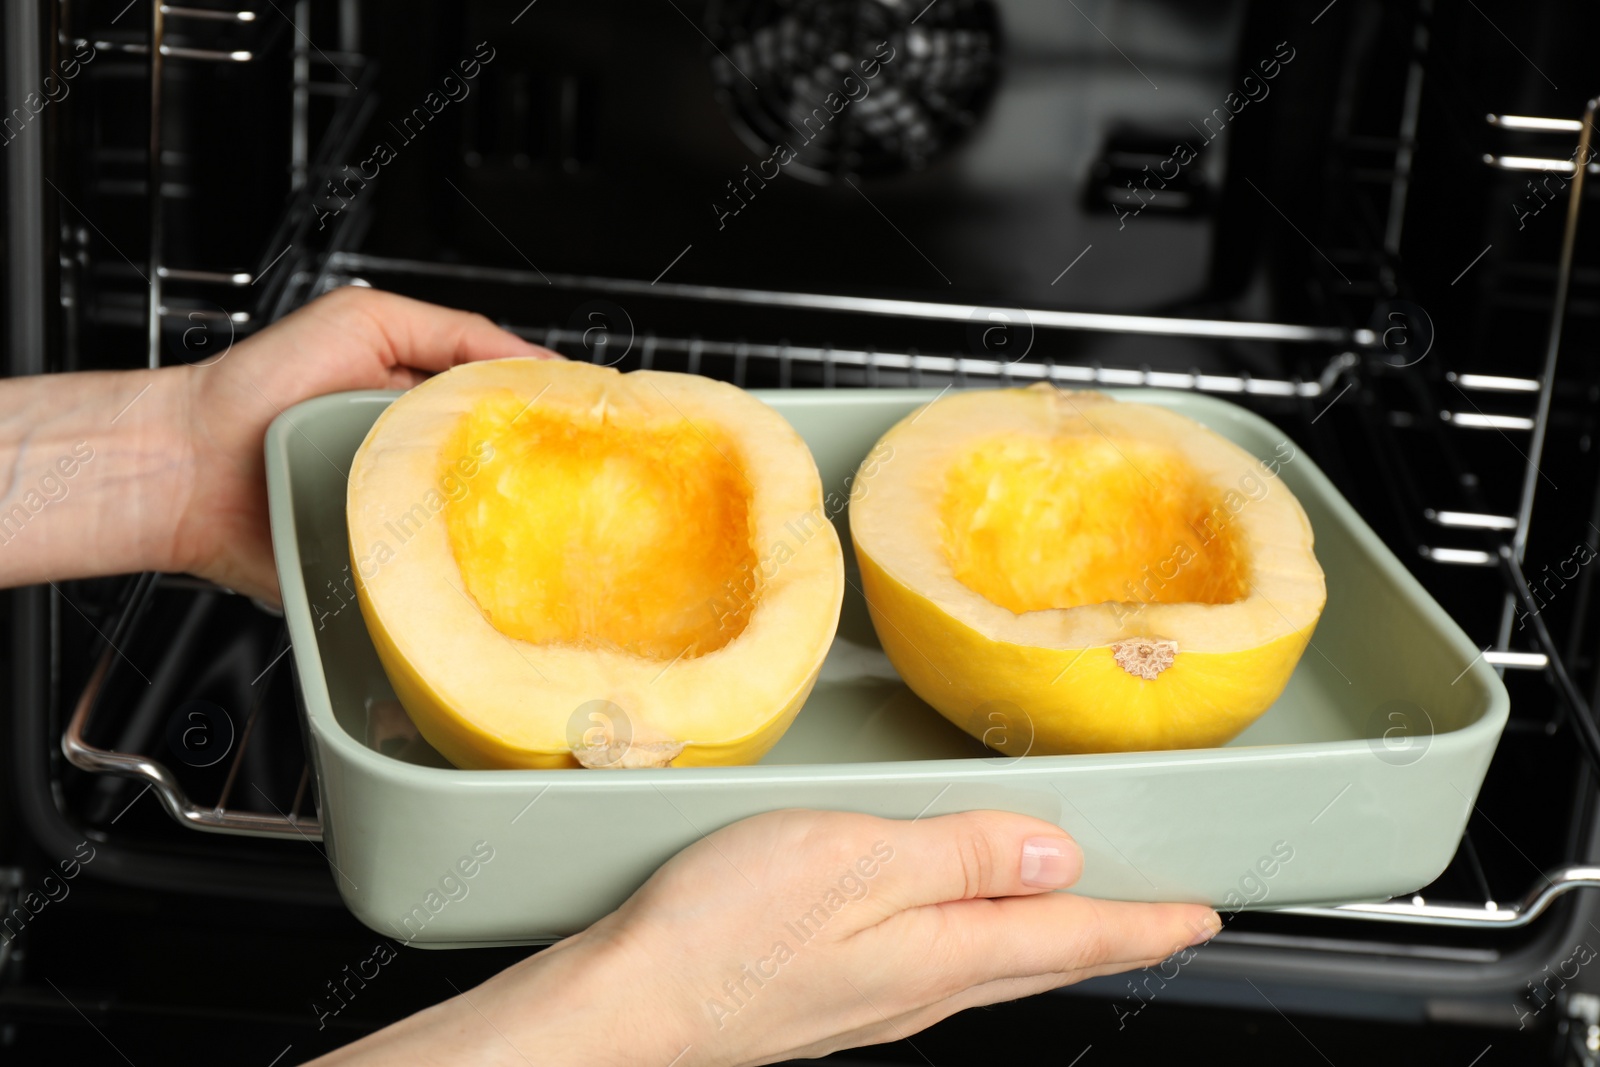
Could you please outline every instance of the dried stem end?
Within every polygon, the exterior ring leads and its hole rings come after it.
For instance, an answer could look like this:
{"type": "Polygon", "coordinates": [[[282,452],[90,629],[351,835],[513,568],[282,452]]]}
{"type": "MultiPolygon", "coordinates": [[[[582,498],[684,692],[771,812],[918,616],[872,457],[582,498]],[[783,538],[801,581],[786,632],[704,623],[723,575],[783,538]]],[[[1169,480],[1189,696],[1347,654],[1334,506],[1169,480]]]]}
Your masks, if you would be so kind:
{"type": "Polygon", "coordinates": [[[685,747],[682,742],[666,742],[636,743],[614,742],[608,744],[573,747],[572,752],[581,765],[587,768],[637,768],[669,766],[685,747]]]}
{"type": "Polygon", "coordinates": [[[1178,650],[1177,642],[1171,640],[1150,638],[1131,638],[1110,645],[1116,663],[1131,675],[1152,682],[1166,669],[1174,663],[1178,650]]]}

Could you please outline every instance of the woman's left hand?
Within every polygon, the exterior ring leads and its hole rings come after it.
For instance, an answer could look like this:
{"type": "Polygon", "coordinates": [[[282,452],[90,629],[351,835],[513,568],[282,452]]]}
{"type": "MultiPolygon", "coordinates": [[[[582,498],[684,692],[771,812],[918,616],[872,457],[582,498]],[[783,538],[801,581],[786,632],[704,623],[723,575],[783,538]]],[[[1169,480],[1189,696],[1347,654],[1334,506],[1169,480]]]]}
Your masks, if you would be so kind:
{"type": "Polygon", "coordinates": [[[513,356],[560,358],[499,328],[484,316],[445,308],[368,288],[344,287],[327,294],[208,361],[170,370],[173,379],[181,378],[176,399],[189,450],[183,461],[167,569],[191,572],[238,591],[275,603],[280,600],[267,521],[263,441],[269,422],[294,404],[322,394],[357,389],[404,389],[460,363],[513,356]]]}

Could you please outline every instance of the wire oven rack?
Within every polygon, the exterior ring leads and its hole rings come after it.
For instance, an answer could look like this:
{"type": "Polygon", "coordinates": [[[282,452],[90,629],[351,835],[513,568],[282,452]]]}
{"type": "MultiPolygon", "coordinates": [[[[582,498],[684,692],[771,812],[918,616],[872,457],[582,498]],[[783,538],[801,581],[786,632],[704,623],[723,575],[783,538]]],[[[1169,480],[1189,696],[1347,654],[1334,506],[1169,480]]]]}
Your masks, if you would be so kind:
{"type": "Polygon", "coordinates": [[[147,365],[161,366],[165,325],[172,320],[208,322],[226,317],[232,330],[249,330],[262,317],[259,309],[221,313],[211,301],[193,297],[192,293],[247,292],[265,309],[283,285],[277,278],[254,290],[289,250],[311,244],[308,224],[313,215],[315,181],[363,124],[376,100],[369,91],[377,69],[365,56],[352,51],[320,48],[311,43],[311,9],[309,0],[299,0],[287,6],[292,38],[290,179],[293,198],[267,248],[262,249],[259,269],[244,271],[168,263],[166,248],[167,155],[164,115],[167,64],[244,65],[260,63],[275,41],[259,11],[243,8],[216,8],[173,5],[157,1],[151,4],[144,38],[108,26],[63,43],[101,53],[147,56],[149,93],[145,191],[147,243],[143,273],[147,365]],[[313,97],[333,97],[338,105],[321,139],[314,138],[309,106],[313,97]],[[223,29],[245,32],[247,40],[224,40],[222,47],[197,47],[189,31],[223,29]]]}
{"type": "Polygon", "coordinates": [[[260,813],[229,805],[242,781],[241,773],[266,705],[267,685],[260,685],[279,667],[288,648],[286,631],[281,628],[269,664],[252,686],[256,694],[248,710],[240,736],[215,801],[207,807],[191,800],[170,768],[152,757],[98,747],[87,740],[92,716],[109,677],[123,653],[127,639],[161,582],[170,580],[154,574],[140,575],[124,609],[74,708],[63,736],[62,749],[69,761],[83,769],[142,781],[153,791],[167,812],[181,825],[197,829],[266,837],[293,837],[320,841],[321,823],[315,814],[303,815],[310,781],[310,765],[304,763],[288,810],[275,809],[274,813],[260,813]]]}
{"type": "MultiPolygon", "coordinates": [[[[730,379],[743,386],[754,367],[783,388],[801,378],[819,385],[981,385],[1047,381],[1073,385],[1146,386],[1305,402],[1337,396],[1363,382],[1381,339],[1370,329],[1024,309],[647,283],[623,279],[539,275],[558,287],[607,294],[953,322],[991,315],[1036,329],[1319,345],[1332,352],[1317,376],[1303,380],[1044,360],[1010,361],[974,355],[721,340],[647,333],[640,341],[639,362],[647,367],[669,358],[695,373],[708,358],[732,362],[730,379]]],[[[1596,102],[1590,101],[1581,120],[1491,114],[1489,124],[1508,131],[1580,137],[1571,159],[1491,155],[1483,161],[1498,169],[1548,171],[1572,175],[1541,377],[1451,373],[1446,379],[1460,391],[1533,398],[1528,415],[1452,412],[1434,405],[1434,426],[1442,432],[1523,431],[1531,436],[1516,514],[1424,508],[1436,538],[1458,531],[1511,535],[1497,550],[1422,543],[1420,553],[1440,565],[1500,568],[1505,586],[1498,637],[1482,655],[1498,669],[1545,671],[1561,695],[1596,765],[1600,767],[1600,732],[1535,611],[1537,649],[1513,649],[1511,625],[1519,604],[1531,610],[1531,594],[1520,568],[1528,542],[1570,289],[1585,175],[1600,168],[1588,162],[1596,102]]],[[[304,813],[310,770],[304,767],[290,809],[261,813],[230,805],[260,708],[252,708],[221,793],[210,805],[192,800],[169,769],[154,758],[98,747],[89,741],[93,718],[116,662],[118,640],[162,578],[142,576],[73,710],[62,740],[63,753],[79,769],[143,781],[175,821],[189,828],[266,837],[320,839],[320,822],[304,813]]],[[[161,319],[175,315],[164,295],[167,282],[249,286],[261,275],[175,268],[162,261],[162,70],[165,61],[241,63],[255,59],[251,51],[197,49],[168,44],[166,19],[255,21],[253,12],[192,9],[153,4],[145,42],[95,39],[95,49],[148,54],[151,87],[147,336],[150,365],[161,364],[161,319]]],[[[335,157],[327,148],[361,127],[362,92],[313,80],[312,63],[334,61],[310,45],[308,3],[294,4],[295,49],[293,181],[297,196],[276,238],[304,241],[316,183],[335,157]],[[317,92],[348,96],[319,152],[312,154],[305,104],[317,92]]],[[[1438,926],[1497,928],[1526,926],[1574,887],[1600,887],[1600,867],[1569,865],[1549,870],[1520,900],[1482,904],[1409,900],[1325,908],[1288,909],[1292,914],[1438,926]]],[[[364,274],[448,276],[456,280],[531,284],[534,274],[512,270],[411,262],[334,250],[315,263],[303,253],[260,299],[269,319],[337,284],[364,284],[364,274]]],[[[598,358],[583,330],[507,322],[519,334],[575,357],[598,358]]],[[[361,69],[364,87],[372,71],[358,54],[338,52],[339,60],[361,69]]],[[[233,320],[249,325],[250,313],[240,312],[233,320]]]]}

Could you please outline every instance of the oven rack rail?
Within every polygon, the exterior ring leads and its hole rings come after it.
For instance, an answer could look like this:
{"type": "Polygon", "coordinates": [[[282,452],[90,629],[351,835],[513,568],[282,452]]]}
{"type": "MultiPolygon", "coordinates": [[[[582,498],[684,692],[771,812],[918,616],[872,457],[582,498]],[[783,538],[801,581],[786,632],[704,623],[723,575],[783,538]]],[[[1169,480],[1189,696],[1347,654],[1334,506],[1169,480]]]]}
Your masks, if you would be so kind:
{"type": "MultiPolygon", "coordinates": [[[[1485,155],[1485,164],[1502,169],[1540,169],[1570,176],[1549,328],[1545,340],[1543,365],[1515,524],[1511,531],[1510,552],[1518,568],[1524,559],[1541,471],[1539,466],[1547,438],[1557,370],[1571,290],[1578,232],[1587,178],[1594,153],[1591,141],[1600,98],[1589,98],[1579,120],[1539,117],[1489,114],[1485,120],[1495,128],[1538,134],[1568,136],[1575,132],[1579,136],[1570,160],[1550,159],[1524,160],[1539,167],[1507,167],[1505,156],[1485,155]]],[[[1514,576],[1507,572],[1508,588],[1505,596],[1496,646],[1503,649],[1508,644],[1519,598],[1514,576]]],[[[1574,707],[1580,718],[1587,718],[1587,708],[1574,707]]]]}
{"type": "Polygon", "coordinates": [[[329,255],[310,292],[315,295],[342,284],[370,284],[359,278],[364,271],[456,280],[591,291],[605,294],[823,312],[837,312],[931,321],[969,322],[981,315],[1020,316],[1020,323],[1040,328],[1205,339],[1372,346],[1381,340],[1372,329],[1238,320],[1207,319],[1017,307],[714,286],[402,259],[351,251],[337,251],[329,255]]]}
{"type": "Polygon", "coordinates": [[[118,32],[93,29],[86,36],[62,37],[62,46],[92,47],[96,52],[147,57],[149,97],[145,181],[147,243],[142,304],[147,366],[160,367],[163,353],[163,325],[167,320],[210,321],[226,319],[234,329],[249,329],[271,307],[278,282],[260,288],[256,310],[213,311],[218,305],[202,299],[177,296],[171,291],[177,285],[237,293],[257,286],[297,244],[305,249],[316,193],[314,180],[331,169],[335,154],[350,143],[377,104],[372,90],[377,67],[359,52],[314,46],[310,36],[310,5],[302,0],[269,16],[248,7],[202,8],[157,2],[151,3],[142,40],[118,32]],[[167,62],[233,65],[258,63],[272,44],[279,19],[287,20],[291,33],[291,204],[254,270],[197,269],[167,263],[164,237],[166,207],[165,178],[164,89],[167,62]],[[196,47],[173,40],[232,26],[248,35],[247,48],[196,47]],[[310,101],[313,96],[334,97],[338,105],[324,138],[314,147],[311,142],[310,101]]]}
{"type": "MultiPolygon", "coordinates": [[[[1159,388],[1224,394],[1312,399],[1326,395],[1359,360],[1347,351],[1332,358],[1316,380],[1285,380],[1239,375],[1206,374],[1198,370],[1183,372],[1045,361],[1012,363],[971,357],[781,344],[723,341],[646,334],[639,342],[641,369],[651,369],[660,353],[684,356],[688,373],[699,373],[704,357],[720,357],[734,360],[734,384],[744,387],[750,360],[777,362],[781,387],[789,388],[794,363],[821,366],[825,388],[837,384],[839,371],[859,371],[867,387],[878,386],[883,374],[905,374],[912,388],[924,386],[923,376],[952,380],[957,389],[974,379],[983,384],[1016,385],[1042,381],[1074,385],[1159,388]]],[[[507,325],[509,331],[561,354],[587,352],[585,332],[550,325],[542,329],[507,325]]]]}
{"type": "MultiPolygon", "coordinates": [[[[322,840],[320,820],[316,815],[301,815],[311,783],[309,761],[303,765],[293,798],[287,811],[274,807],[274,813],[261,813],[228,804],[241,780],[241,770],[265,707],[271,677],[289,649],[286,630],[280,637],[271,662],[256,680],[261,685],[246,715],[244,726],[216,802],[208,807],[192,800],[166,765],[148,756],[103,749],[87,741],[92,716],[118,658],[123,658],[120,649],[155,591],[167,577],[149,573],[140,575],[96,665],[78,699],[62,738],[62,752],[71,764],[89,773],[113,775],[144,782],[146,790],[153,790],[165,810],[178,824],[192,829],[262,837],[322,840]]],[[[220,591],[212,583],[196,583],[220,591]]],[[[262,793],[270,807],[273,802],[262,793]]]]}

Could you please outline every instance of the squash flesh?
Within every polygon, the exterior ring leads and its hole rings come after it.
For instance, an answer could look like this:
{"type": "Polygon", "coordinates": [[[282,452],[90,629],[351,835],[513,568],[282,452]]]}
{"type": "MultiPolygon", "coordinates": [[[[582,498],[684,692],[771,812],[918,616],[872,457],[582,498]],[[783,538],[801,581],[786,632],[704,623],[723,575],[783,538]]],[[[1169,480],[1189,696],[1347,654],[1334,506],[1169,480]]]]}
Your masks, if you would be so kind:
{"type": "Polygon", "coordinates": [[[442,472],[456,470],[491,443],[466,493],[446,502],[445,513],[452,551],[468,592],[500,633],[529,643],[617,649],[660,662],[696,657],[723,647],[743,631],[755,597],[727,600],[725,588],[753,571],[756,560],[750,537],[748,487],[729,457],[733,447],[713,428],[686,423],[632,426],[626,415],[546,412],[507,392],[480,402],[461,422],[441,456],[442,472]]]}
{"type": "Polygon", "coordinates": [[[979,443],[950,469],[942,514],[944,546],[957,579],[975,592],[1017,613],[1108,602],[1225,604],[1248,595],[1243,558],[1229,524],[1215,522],[1219,497],[1174,450],[1136,440],[1081,436],[1007,436],[979,443]]]}

